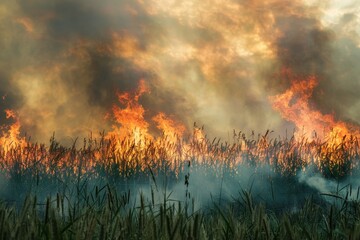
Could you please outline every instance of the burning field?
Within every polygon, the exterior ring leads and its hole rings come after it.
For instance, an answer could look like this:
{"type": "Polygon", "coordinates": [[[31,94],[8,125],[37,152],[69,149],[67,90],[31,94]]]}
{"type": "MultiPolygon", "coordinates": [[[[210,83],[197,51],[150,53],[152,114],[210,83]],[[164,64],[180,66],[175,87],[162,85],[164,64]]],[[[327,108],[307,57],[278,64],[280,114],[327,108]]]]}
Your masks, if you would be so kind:
{"type": "Polygon", "coordinates": [[[179,1],[155,0],[53,1],[37,0],[32,2],[5,0],[0,3],[1,54],[0,65],[0,239],[284,239],[360,239],[360,69],[356,65],[360,60],[360,4],[356,1],[279,0],[253,1],[216,0],[202,1],[189,0],[179,1]]]}

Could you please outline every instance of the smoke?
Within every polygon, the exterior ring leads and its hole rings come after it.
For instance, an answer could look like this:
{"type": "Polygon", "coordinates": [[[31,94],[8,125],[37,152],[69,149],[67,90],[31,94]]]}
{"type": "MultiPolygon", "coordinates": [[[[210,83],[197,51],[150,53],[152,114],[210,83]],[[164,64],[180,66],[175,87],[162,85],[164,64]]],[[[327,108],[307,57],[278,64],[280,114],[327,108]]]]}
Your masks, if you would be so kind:
{"type": "Polygon", "coordinates": [[[297,179],[297,184],[302,184],[308,187],[308,190],[312,190],[312,194],[325,202],[332,204],[342,204],[346,201],[359,201],[360,186],[359,177],[359,169],[354,169],[351,174],[345,177],[341,178],[327,178],[322,174],[317,171],[312,167],[308,167],[305,171],[299,172],[297,179]]]}
{"type": "Polygon", "coordinates": [[[205,211],[215,204],[219,206],[227,206],[231,204],[236,207],[240,207],[246,199],[245,194],[249,194],[253,202],[265,204],[267,208],[277,212],[296,211],[304,206],[305,201],[311,198],[313,203],[330,204],[342,204],[346,201],[358,201],[360,188],[359,173],[355,171],[352,176],[342,179],[328,179],[310,167],[305,171],[301,171],[296,175],[286,176],[273,172],[273,166],[266,165],[257,167],[241,164],[235,169],[229,169],[223,166],[217,168],[204,165],[193,165],[188,169],[182,170],[176,178],[171,174],[160,173],[153,178],[150,176],[118,178],[114,181],[110,180],[112,176],[100,175],[94,176],[90,173],[86,173],[79,178],[75,176],[58,177],[50,175],[34,178],[29,171],[22,174],[14,173],[10,178],[2,176],[0,196],[5,202],[21,207],[25,198],[30,195],[36,196],[40,203],[45,203],[47,198],[55,199],[59,194],[67,199],[66,203],[72,204],[78,201],[89,201],[84,197],[95,193],[95,189],[101,189],[100,195],[104,194],[110,188],[120,196],[130,197],[129,207],[138,206],[140,202],[140,194],[144,199],[146,204],[153,204],[158,207],[166,201],[168,205],[180,202],[182,207],[187,207],[188,212],[201,210],[205,211]],[[188,187],[185,183],[185,177],[190,172],[188,187]]]}
{"type": "Polygon", "coordinates": [[[360,188],[359,175],[358,169],[353,171],[352,175],[341,179],[327,178],[313,167],[309,167],[304,171],[299,171],[296,175],[285,176],[280,173],[274,173],[273,166],[265,165],[256,167],[242,164],[235,169],[228,169],[224,166],[218,168],[214,167],[209,168],[204,165],[196,165],[182,171],[176,180],[160,175],[155,178],[156,185],[150,177],[148,182],[141,183],[138,181],[129,180],[129,183],[120,185],[119,190],[125,191],[129,188],[133,198],[133,205],[139,202],[138,196],[142,194],[146,200],[150,202],[154,200],[155,204],[163,204],[164,198],[171,203],[180,202],[183,204],[188,204],[188,210],[201,210],[206,211],[207,207],[215,205],[225,206],[229,203],[239,207],[246,198],[244,194],[249,194],[254,202],[264,204],[270,209],[277,212],[296,211],[303,207],[305,202],[310,199],[315,203],[322,204],[323,207],[327,204],[340,204],[339,207],[346,201],[358,201],[360,188]],[[188,186],[184,185],[185,174],[190,173],[188,186]]]}
{"type": "MultiPolygon", "coordinates": [[[[190,129],[194,121],[204,125],[210,134],[227,138],[227,133],[233,129],[264,131],[270,129],[280,132],[293,126],[280,118],[279,114],[272,110],[267,97],[282,92],[291,82],[280,73],[286,68],[292,69],[293,73],[300,76],[315,75],[321,80],[312,99],[314,106],[327,113],[334,113],[338,119],[359,123],[359,70],[355,65],[360,58],[359,5],[356,1],[348,2],[324,1],[201,1],[187,0],[179,2],[159,0],[141,1],[120,0],[90,1],[37,0],[30,2],[21,0],[15,1],[5,0],[0,3],[0,48],[0,96],[7,96],[1,103],[1,109],[13,108],[19,113],[22,129],[36,141],[46,142],[53,132],[59,140],[71,142],[75,138],[111,128],[111,121],[104,119],[116,101],[116,91],[134,91],[140,79],[144,79],[152,91],[139,100],[146,110],[146,119],[150,119],[160,111],[175,117],[190,129]]],[[[1,117],[1,124],[6,121],[1,117]]]]}

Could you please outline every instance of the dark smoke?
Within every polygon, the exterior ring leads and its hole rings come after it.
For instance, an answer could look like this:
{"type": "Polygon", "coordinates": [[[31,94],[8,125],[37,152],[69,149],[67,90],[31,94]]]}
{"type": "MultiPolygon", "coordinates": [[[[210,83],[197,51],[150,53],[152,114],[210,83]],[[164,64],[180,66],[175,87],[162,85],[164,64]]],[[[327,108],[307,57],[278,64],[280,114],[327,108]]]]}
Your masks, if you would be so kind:
{"type": "MultiPolygon", "coordinates": [[[[326,113],[334,113],[338,119],[359,123],[359,71],[355,64],[360,60],[358,21],[358,4],[339,6],[317,2],[287,1],[231,1],[207,3],[188,0],[178,4],[161,0],[141,1],[122,0],[90,1],[10,1],[0,3],[0,27],[2,36],[0,40],[0,96],[7,95],[1,106],[1,110],[9,108],[18,111],[23,131],[29,133],[35,141],[46,142],[54,131],[60,140],[68,140],[94,132],[110,129],[112,123],[104,119],[104,115],[111,112],[111,106],[117,102],[116,92],[134,91],[140,79],[145,79],[151,91],[139,100],[146,110],[146,120],[161,111],[173,116],[191,129],[193,122],[204,124],[209,134],[227,139],[232,129],[263,131],[273,129],[281,134],[285,128],[293,129],[292,125],[282,120],[269,104],[268,96],[280,93],[290,85],[290,80],[281,73],[285,67],[301,78],[316,74],[320,82],[312,99],[313,106],[326,113]],[[329,17],[328,11],[339,10],[338,15],[329,17]]],[[[0,123],[6,123],[2,115],[0,123]]]]}

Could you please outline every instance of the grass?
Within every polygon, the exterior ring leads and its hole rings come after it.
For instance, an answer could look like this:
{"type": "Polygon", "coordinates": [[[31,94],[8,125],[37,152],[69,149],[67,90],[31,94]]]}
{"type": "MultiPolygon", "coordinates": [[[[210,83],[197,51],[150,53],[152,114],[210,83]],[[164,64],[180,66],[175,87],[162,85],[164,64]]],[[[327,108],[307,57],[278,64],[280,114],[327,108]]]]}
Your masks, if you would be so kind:
{"type": "Polygon", "coordinates": [[[359,189],[353,190],[351,184],[332,192],[312,192],[298,181],[297,175],[308,168],[312,168],[325,179],[337,182],[358,171],[359,144],[356,138],[348,137],[336,145],[318,140],[270,139],[268,134],[246,138],[243,133],[235,133],[231,143],[204,137],[200,139],[192,137],[169,142],[165,136],[139,145],[131,139],[85,139],[80,148],[78,143],[68,147],[61,146],[53,137],[48,146],[29,143],[24,147],[0,148],[0,165],[2,185],[0,207],[0,239],[6,239],[360,239],[360,212],[359,189]],[[266,173],[254,176],[253,180],[268,184],[267,193],[257,191],[256,183],[244,188],[237,182],[240,176],[246,172],[247,167],[254,169],[255,173],[266,173]],[[301,201],[295,206],[285,203],[281,205],[272,203],[278,198],[288,198],[278,192],[287,186],[301,201]],[[214,196],[208,195],[206,201],[196,196],[197,189],[216,187],[219,191],[214,196]],[[229,181],[235,190],[230,197],[226,195],[225,186],[229,181]],[[200,177],[211,179],[204,187],[200,177]]]}
{"type": "Polygon", "coordinates": [[[73,201],[69,196],[57,195],[53,198],[48,197],[44,203],[38,201],[36,196],[27,196],[19,210],[4,203],[0,203],[0,239],[359,239],[360,235],[360,201],[348,201],[343,198],[343,206],[339,208],[334,205],[322,206],[316,204],[309,198],[299,211],[276,214],[269,210],[262,204],[255,204],[252,200],[251,194],[244,191],[241,197],[225,207],[220,207],[214,202],[205,210],[187,213],[180,202],[175,203],[164,197],[163,202],[158,204],[146,200],[143,194],[139,196],[139,204],[131,205],[128,193],[118,193],[108,185],[105,185],[85,194],[81,193],[73,201]]]}

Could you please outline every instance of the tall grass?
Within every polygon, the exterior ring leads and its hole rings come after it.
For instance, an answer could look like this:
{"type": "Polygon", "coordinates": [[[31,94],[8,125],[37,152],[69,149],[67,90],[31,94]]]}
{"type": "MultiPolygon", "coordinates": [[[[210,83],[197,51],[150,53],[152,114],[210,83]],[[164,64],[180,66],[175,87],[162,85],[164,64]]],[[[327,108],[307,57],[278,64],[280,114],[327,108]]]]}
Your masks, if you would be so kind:
{"type": "MultiPolygon", "coordinates": [[[[289,208],[281,210],[275,208],[268,202],[259,200],[262,196],[253,197],[251,188],[246,191],[238,188],[232,199],[225,199],[221,190],[218,198],[209,196],[209,201],[201,208],[194,207],[196,203],[190,187],[194,185],[196,169],[201,166],[201,171],[214,177],[214,181],[224,181],[224,176],[239,175],[238,166],[251,166],[256,169],[266,165],[279,178],[274,181],[289,181],[299,172],[311,166],[324,177],[337,180],[350,174],[358,168],[359,152],[359,143],[356,138],[344,138],[340,144],[334,145],[327,142],[276,138],[271,140],[267,134],[247,138],[241,133],[234,133],[233,141],[225,142],[216,139],[210,140],[206,138],[198,139],[191,137],[174,142],[166,140],[166,136],[153,141],[148,141],[138,146],[131,138],[122,140],[114,139],[85,139],[79,148],[79,142],[69,147],[62,146],[52,137],[49,146],[31,143],[24,147],[14,147],[5,151],[0,147],[0,167],[2,182],[0,209],[0,239],[7,239],[360,239],[360,210],[359,191],[356,195],[351,187],[345,188],[346,194],[327,193],[309,198],[293,210],[289,208]],[[184,199],[172,199],[171,187],[180,182],[182,182],[184,199]],[[134,185],[147,185],[151,190],[149,195],[140,191],[134,192],[134,185]],[[328,201],[318,201],[326,197],[328,201]]],[[[269,184],[272,199],[276,198],[272,184],[269,184]]],[[[272,183],[273,179],[265,178],[272,183]]]]}
{"type": "Polygon", "coordinates": [[[139,204],[131,205],[128,193],[118,193],[108,185],[105,185],[85,194],[81,193],[73,201],[71,197],[59,194],[52,198],[47,198],[45,202],[39,202],[35,196],[28,195],[19,210],[2,202],[0,206],[0,239],[7,239],[360,239],[360,202],[342,199],[343,206],[339,207],[331,204],[324,206],[319,205],[310,199],[296,212],[288,212],[277,214],[267,209],[265,205],[253,203],[250,193],[243,191],[238,199],[225,207],[221,207],[215,202],[206,210],[187,213],[181,202],[172,202],[165,197],[162,203],[156,204],[142,195],[139,196],[139,204]]]}
{"type": "Polygon", "coordinates": [[[67,147],[62,146],[52,137],[48,148],[42,144],[28,142],[26,147],[16,146],[6,150],[0,145],[0,169],[10,174],[20,175],[27,174],[47,176],[52,175],[63,177],[92,172],[91,176],[97,177],[99,175],[109,176],[112,180],[125,179],[132,176],[146,177],[150,174],[150,170],[155,174],[171,174],[175,177],[186,168],[186,163],[197,164],[207,168],[220,169],[224,167],[235,170],[237,166],[242,165],[260,166],[270,165],[273,170],[284,175],[292,175],[311,166],[315,167],[317,171],[327,177],[340,177],[347,176],[352,169],[357,168],[360,157],[360,144],[357,138],[351,136],[342,138],[340,142],[335,143],[331,140],[311,139],[279,138],[269,138],[269,132],[256,137],[253,133],[248,139],[242,132],[234,133],[232,142],[222,141],[216,138],[212,140],[205,137],[199,138],[192,136],[174,141],[170,141],[167,136],[161,136],[154,140],[146,139],[140,143],[136,142],[132,136],[122,139],[106,139],[103,133],[101,139],[84,139],[82,143],[74,142],[73,146],[67,147]]]}

